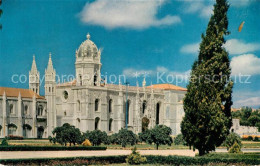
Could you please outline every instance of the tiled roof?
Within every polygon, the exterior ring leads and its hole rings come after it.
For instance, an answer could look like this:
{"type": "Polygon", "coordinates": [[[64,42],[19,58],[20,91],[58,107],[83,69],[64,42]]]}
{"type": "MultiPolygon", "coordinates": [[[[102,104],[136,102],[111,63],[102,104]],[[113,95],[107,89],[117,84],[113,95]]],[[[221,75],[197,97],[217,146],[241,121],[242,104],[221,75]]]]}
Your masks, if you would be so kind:
{"type": "Polygon", "coordinates": [[[59,87],[66,86],[75,86],[76,84],[76,80],[74,80],[72,81],[58,84],[57,86],[61,86],[59,87]]]}
{"type": "Polygon", "coordinates": [[[31,90],[27,89],[14,88],[4,87],[0,87],[0,96],[4,96],[3,95],[5,91],[6,96],[9,97],[18,97],[20,92],[22,98],[33,98],[35,94],[35,97],[38,99],[44,99],[44,97],[39,95],[31,90]]]}
{"type": "Polygon", "coordinates": [[[187,91],[187,89],[185,88],[180,87],[175,85],[169,84],[154,84],[156,85],[147,86],[147,88],[161,89],[168,90],[172,90],[183,91],[187,91]]]}

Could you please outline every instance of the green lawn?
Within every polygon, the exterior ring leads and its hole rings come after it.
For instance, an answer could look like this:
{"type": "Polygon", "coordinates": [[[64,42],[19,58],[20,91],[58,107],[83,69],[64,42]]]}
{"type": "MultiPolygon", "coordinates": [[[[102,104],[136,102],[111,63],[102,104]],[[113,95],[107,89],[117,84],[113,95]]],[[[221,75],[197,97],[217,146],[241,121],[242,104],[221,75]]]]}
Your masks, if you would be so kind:
{"type": "MultiPolygon", "coordinates": [[[[56,144],[51,144],[48,140],[38,139],[30,139],[26,140],[8,140],[8,143],[11,145],[23,145],[40,146],[60,146],[62,145],[56,144]]],[[[260,148],[260,142],[248,141],[242,141],[243,147],[244,148],[260,148]]],[[[186,149],[190,148],[188,146],[178,145],[172,144],[171,146],[165,145],[158,146],[160,147],[158,148],[162,150],[169,149],[186,149]]],[[[139,144],[135,145],[137,148],[138,149],[146,150],[155,149],[154,145],[144,144],[139,144]]],[[[122,148],[121,145],[101,145],[103,146],[107,146],[108,149],[131,149],[135,146],[129,146],[129,144],[126,148],[122,148]]],[[[222,147],[220,148],[224,148],[226,147],[222,147]]]]}

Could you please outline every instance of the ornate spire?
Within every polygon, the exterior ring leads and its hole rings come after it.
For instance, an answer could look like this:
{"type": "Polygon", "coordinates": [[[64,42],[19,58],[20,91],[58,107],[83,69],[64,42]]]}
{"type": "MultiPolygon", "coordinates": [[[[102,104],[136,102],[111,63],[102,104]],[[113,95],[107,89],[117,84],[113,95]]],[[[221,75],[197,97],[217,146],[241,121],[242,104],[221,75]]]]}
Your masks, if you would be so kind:
{"type": "Polygon", "coordinates": [[[51,56],[51,53],[49,53],[49,59],[47,68],[46,72],[53,72],[54,70],[51,56]]]}
{"type": "Polygon", "coordinates": [[[38,74],[38,72],[35,59],[35,55],[33,55],[33,60],[31,68],[30,74],[38,74]]]}
{"type": "Polygon", "coordinates": [[[91,37],[89,33],[88,32],[87,36],[86,36],[88,40],[90,40],[90,36],[91,37]]]}
{"type": "Polygon", "coordinates": [[[145,76],[142,83],[143,87],[147,86],[146,85],[146,83],[145,76]]]}

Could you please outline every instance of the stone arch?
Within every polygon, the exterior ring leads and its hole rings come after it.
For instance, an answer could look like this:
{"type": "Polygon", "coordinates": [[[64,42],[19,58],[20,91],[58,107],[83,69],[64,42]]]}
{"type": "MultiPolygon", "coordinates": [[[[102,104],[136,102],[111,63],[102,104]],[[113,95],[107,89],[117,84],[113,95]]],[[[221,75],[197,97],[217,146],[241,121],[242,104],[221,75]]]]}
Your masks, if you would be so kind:
{"type": "Polygon", "coordinates": [[[100,128],[100,119],[101,118],[97,117],[95,119],[95,130],[99,130],[100,128]]]}
{"type": "Polygon", "coordinates": [[[129,98],[126,103],[125,101],[124,109],[125,111],[125,120],[127,120],[127,124],[129,124],[130,118],[130,112],[131,114],[130,110],[131,112],[130,108],[131,104],[131,100],[129,98]]]}
{"type": "Polygon", "coordinates": [[[142,104],[142,114],[145,114],[147,107],[147,101],[145,99],[142,104]]]}
{"type": "Polygon", "coordinates": [[[111,117],[109,120],[109,132],[111,132],[113,127],[113,119],[111,117]]]}
{"type": "Polygon", "coordinates": [[[95,111],[99,111],[99,99],[95,99],[95,111]]]}
{"type": "Polygon", "coordinates": [[[10,114],[13,114],[14,112],[14,108],[13,104],[10,104],[9,109],[10,114]]]}
{"type": "Polygon", "coordinates": [[[108,104],[108,111],[110,114],[113,110],[113,100],[111,99],[109,99],[108,104]]]}
{"type": "Polygon", "coordinates": [[[155,115],[156,125],[160,124],[160,114],[161,108],[161,104],[162,103],[158,102],[156,104],[156,112],[155,114],[156,116],[155,115]]]}

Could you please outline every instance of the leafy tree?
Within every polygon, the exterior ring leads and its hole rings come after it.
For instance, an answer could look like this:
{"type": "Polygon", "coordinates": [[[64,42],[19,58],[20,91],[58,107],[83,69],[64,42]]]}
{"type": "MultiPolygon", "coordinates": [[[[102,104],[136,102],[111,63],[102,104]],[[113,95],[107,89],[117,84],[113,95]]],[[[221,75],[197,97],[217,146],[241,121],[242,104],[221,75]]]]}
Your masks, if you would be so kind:
{"type": "Polygon", "coordinates": [[[132,145],[132,146],[136,144],[137,142],[137,137],[133,132],[133,131],[125,129],[122,128],[118,133],[117,138],[120,145],[121,143],[122,147],[126,147],[126,145],[132,145]]]}
{"type": "Polygon", "coordinates": [[[182,134],[178,134],[174,139],[174,144],[177,145],[186,145],[186,143],[184,139],[183,140],[183,135],[182,134]]]}
{"type": "Polygon", "coordinates": [[[256,126],[257,123],[260,122],[260,117],[256,115],[252,115],[248,118],[248,122],[249,122],[251,126],[256,126]]]}
{"type": "Polygon", "coordinates": [[[118,139],[118,133],[115,133],[109,136],[108,137],[110,143],[113,144],[120,144],[119,140],[118,139]]]}
{"type": "Polygon", "coordinates": [[[241,148],[242,144],[241,139],[239,135],[233,132],[231,132],[227,137],[223,144],[223,146],[226,146],[227,147],[227,151],[228,150],[233,146],[235,142],[238,143],[238,144],[241,148]]]}
{"type": "Polygon", "coordinates": [[[149,144],[155,144],[156,146],[156,148],[158,151],[159,145],[167,145],[171,146],[171,145],[173,142],[172,137],[170,135],[172,132],[171,128],[164,125],[156,125],[153,129],[149,130],[148,128],[145,132],[139,134],[140,139],[143,141],[147,142],[149,144]]]}
{"type": "Polygon", "coordinates": [[[86,131],[88,132],[84,133],[84,137],[85,139],[89,139],[89,140],[93,145],[94,146],[98,146],[102,144],[100,143],[104,143],[106,142],[108,138],[107,133],[103,131],[103,132],[99,130],[95,130],[91,131],[86,131]]]}
{"type": "Polygon", "coordinates": [[[64,126],[58,127],[56,127],[52,132],[54,136],[54,137],[50,140],[54,142],[53,143],[57,141],[59,144],[64,145],[65,145],[66,147],[67,143],[69,143],[71,147],[72,143],[75,147],[76,143],[78,144],[80,144],[84,141],[83,140],[80,130],[74,126],[71,125],[67,123],[66,123],[62,125],[64,126]]]}
{"type": "Polygon", "coordinates": [[[184,99],[184,107],[185,115],[181,124],[181,131],[185,140],[189,146],[199,150],[199,155],[203,155],[215,149],[216,147],[221,145],[229,133],[229,130],[232,125],[231,111],[232,99],[232,93],[233,83],[230,78],[231,71],[230,62],[227,51],[224,49],[223,45],[225,42],[224,36],[229,34],[228,30],[228,22],[227,13],[229,6],[225,0],[216,0],[216,4],[214,6],[213,14],[210,19],[205,36],[203,33],[198,58],[192,66],[191,77],[190,81],[187,87],[187,93],[184,99]]]}

